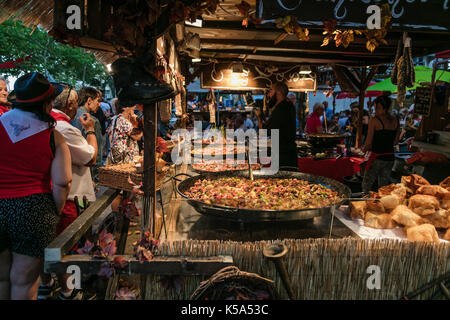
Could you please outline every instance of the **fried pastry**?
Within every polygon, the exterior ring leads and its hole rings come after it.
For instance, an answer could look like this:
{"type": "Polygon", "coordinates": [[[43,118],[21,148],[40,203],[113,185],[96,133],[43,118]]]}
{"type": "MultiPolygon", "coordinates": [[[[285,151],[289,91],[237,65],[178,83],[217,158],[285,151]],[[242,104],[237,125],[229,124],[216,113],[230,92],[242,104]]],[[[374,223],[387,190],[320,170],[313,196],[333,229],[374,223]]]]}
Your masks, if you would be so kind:
{"type": "Polygon", "coordinates": [[[434,213],[430,215],[424,216],[424,220],[428,223],[433,225],[437,228],[444,229],[450,228],[450,212],[449,210],[439,209],[434,213]]]}
{"type": "Polygon", "coordinates": [[[408,189],[402,184],[401,183],[394,185],[396,186],[394,190],[390,193],[393,195],[395,195],[400,198],[401,204],[402,204],[408,196],[408,189]]]}
{"type": "Polygon", "coordinates": [[[430,185],[430,183],[424,178],[418,175],[414,174],[413,174],[409,176],[403,176],[401,179],[401,183],[411,190],[413,192],[411,193],[415,193],[417,189],[423,185],[430,185]]]}
{"type": "Polygon", "coordinates": [[[394,195],[390,194],[392,195],[387,195],[380,198],[380,201],[384,208],[387,212],[391,212],[394,209],[399,205],[401,204],[400,198],[396,195],[394,195]]]}
{"type": "Polygon", "coordinates": [[[450,241],[450,228],[448,229],[447,230],[443,237],[444,240],[450,241]]]}
{"type": "Polygon", "coordinates": [[[393,210],[391,214],[392,218],[395,222],[399,224],[407,227],[411,227],[419,225],[423,223],[424,222],[421,216],[418,215],[409,209],[407,206],[403,205],[399,205],[393,210]]]}
{"type": "Polygon", "coordinates": [[[438,185],[424,185],[417,189],[416,194],[421,194],[433,196],[439,199],[443,198],[446,194],[450,194],[450,192],[446,189],[438,185]]]}
{"type": "Polygon", "coordinates": [[[378,200],[370,200],[366,201],[366,206],[368,211],[370,211],[380,213],[385,213],[386,211],[383,205],[380,200],[376,199],[378,200]]]}
{"type": "Polygon", "coordinates": [[[389,195],[393,194],[392,193],[396,188],[396,184],[389,184],[391,185],[384,186],[380,188],[379,187],[378,194],[381,197],[389,195]]]}
{"type": "Polygon", "coordinates": [[[422,216],[433,214],[435,211],[439,209],[440,205],[440,204],[436,197],[428,195],[417,194],[417,195],[412,196],[409,200],[409,208],[416,213],[422,216]]]}
{"type": "Polygon", "coordinates": [[[366,201],[351,201],[349,205],[350,213],[350,218],[353,219],[364,219],[366,211],[366,201]]]}
{"type": "Polygon", "coordinates": [[[434,242],[438,242],[440,241],[436,230],[434,226],[430,224],[423,224],[421,225],[420,225],[408,228],[406,230],[407,239],[410,241],[419,241],[434,242]]]}
{"type": "Polygon", "coordinates": [[[440,207],[443,209],[450,209],[450,192],[446,194],[440,199],[440,207]]]}
{"type": "Polygon", "coordinates": [[[450,191],[450,176],[448,177],[442,181],[439,185],[444,188],[450,191]]]}
{"type": "Polygon", "coordinates": [[[364,225],[368,227],[379,229],[392,229],[396,227],[396,225],[392,218],[390,214],[379,214],[373,213],[369,211],[369,212],[366,213],[364,221],[364,225]]]}

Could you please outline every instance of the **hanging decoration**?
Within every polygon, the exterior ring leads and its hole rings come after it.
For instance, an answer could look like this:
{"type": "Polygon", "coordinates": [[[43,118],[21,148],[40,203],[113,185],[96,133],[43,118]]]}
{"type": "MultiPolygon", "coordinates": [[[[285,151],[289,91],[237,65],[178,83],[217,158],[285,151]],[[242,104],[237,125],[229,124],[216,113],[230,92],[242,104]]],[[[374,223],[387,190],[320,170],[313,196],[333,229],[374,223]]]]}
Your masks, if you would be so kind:
{"type": "Polygon", "coordinates": [[[363,31],[367,39],[366,47],[370,52],[374,52],[374,50],[378,47],[380,43],[387,45],[388,44],[385,38],[389,29],[391,28],[391,24],[392,16],[390,7],[388,3],[380,5],[381,9],[381,29],[377,29],[367,30],[369,29],[363,31]]]}
{"type": "Polygon", "coordinates": [[[362,31],[358,30],[352,30],[350,29],[346,30],[342,30],[336,29],[337,25],[337,21],[335,19],[323,22],[324,26],[324,30],[323,34],[325,35],[323,42],[321,46],[327,46],[330,42],[334,40],[337,48],[342,44],[346,49],[350,43],[354,41],[354,34],[362,35],[362,31]]]}
{"type": "Polygon", "coordinates": [[[246,1],[241,1],[241,3],[234,6],[239,10],[239,14],[243,17],[242,26],[248,27],[248,23],[249,21],[255,24],[260,24],[264,20],[261,18],[256,18],[256,14],[249,15],[249,11],[251,7],[246,1]]]}
{"type": "Polygon", "coordinates": [[[220,0],[193,1],[189,6],[185,3],[186,1],[177,0],[172,6],[170,10],[169,17],[169,24],[175,24],[182,21],[188,20],[194,23],[198,17],[204,14],[214,14],[216,10],[220,0]]]}
{"type": "Polygon", "coordinates": [[[292,16],[287,16],[285,17],[276,19],[275,22],[277,28],[282,29],[286,32],[286,36],[289,35],[295,34],[300,41],[309,41],[309,31],[307,28],[303,28],[298,24],[298,20],[296,17],[292,16]]]}
{"type": "MultiPolygon", "coordinates": [[[[365,36],[367,40],[366,47],[368,51],[372,52],[381,44],[387,45],[385,38],[389,29],[391,28],[391,24],[392,16],[389,4],[380,5],[381,9],[381,29],[337,29],[338,23],[336,19],[332,19],[328,21],[323,21],[324,30],[323,34],[324,38],[321,46],[326,46],[334,41],[337,48],[342,45],[345,49],[353,42],[356,36],[365,36]]],[[[298,18],[294,16],[286,16],[275,19],[275,24],[278,29],[284,29],[284,33],[275,39],[274,45],[277,44],[289,35],[295,34],[300,41],[309,41],[309,29],[300,27],[298,18]]]]}

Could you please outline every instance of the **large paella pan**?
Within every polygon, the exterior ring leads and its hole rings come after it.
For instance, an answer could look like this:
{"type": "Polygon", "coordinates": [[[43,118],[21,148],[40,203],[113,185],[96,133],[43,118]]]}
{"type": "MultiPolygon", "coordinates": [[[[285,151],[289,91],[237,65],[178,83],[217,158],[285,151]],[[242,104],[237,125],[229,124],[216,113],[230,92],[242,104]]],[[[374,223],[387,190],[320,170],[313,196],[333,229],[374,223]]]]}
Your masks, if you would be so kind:
{"type": "MultiPolygon", "coordinates": [[[[328,213],[333,205],[337,207],[341,205],[347,199],[351,197],[351,192],[349,188],[337,181],[324,177],[297,172],[287,171],[280,171],[274,175],[254,174],[255,180],[262,179],[274,179],[301,180],[315,186],[315,190],[322,190],[326,188],[330,190],[332,194],[336,195],[336,201],[331,201],[327,204],[322,206],[290,209],[286,208],[278,209],[261,208],[244,205],[227,205],[221,202],[208,201],[204,199],[199,199],[194,196],[192,191],[205,181],[221,181],[227,178],[248,179],[248,173],[244,172],[227,172],[207,173],[195,176],[190,176],[178,184],[177,191],[181,196],[187,199],[188,203],[196,209],[201,214],[239,222],[288,221],[311,219],[328,213]]],[[[182,176],[187,174],[180,174],[174,177],[182,176]]]]}

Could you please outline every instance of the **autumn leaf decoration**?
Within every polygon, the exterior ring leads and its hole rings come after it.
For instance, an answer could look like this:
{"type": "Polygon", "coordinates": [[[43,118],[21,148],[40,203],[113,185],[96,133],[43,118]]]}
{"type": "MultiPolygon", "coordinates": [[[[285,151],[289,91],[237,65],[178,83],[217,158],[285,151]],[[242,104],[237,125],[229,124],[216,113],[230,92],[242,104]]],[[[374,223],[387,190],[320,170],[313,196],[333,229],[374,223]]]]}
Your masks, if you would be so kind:
{"type": "Polygon", "coordinates": [[[327,46],[331,41],[335,41],[336,47],[343,46],[347,48],[354,40],[355,35],[365,35],[367,39],[366,48],[372,53],[380,43],[387,44],[387,41],[384,39],[391,26],[391,20],[392,18],[390,8],[388,4],[383,4],[381,7],[381,29],[365,30],[350,30],[352,29],[344,30],[336,29],[337,25],[337,21],[335,19],[323,22],[324,26],[324,30],[323,35],[325,35],[321,46],[327,46]]]}
{"type": "Polygon", "coordinates": [[[280,29],[284,29],[285,33],[286,31],[286,36],[289,35],[295,34],[300,41],[309,41],[309,31],[307,28],[303,28],[298,24],[297,19],[296,17],[292,16],[288,16],[280,18],[279,18],[275,20],[276,27],[280,29]]]}
{"type": "Polygon", "coordinates": [[[341,45],[347,48],[350,43],[354,41],[354,35],[356,34],[361,36],[362,32],[358,30],[344,30],[336,29],[337,25],[337,21],[333,18],[332,20],[323,22],[325,31],[323,33],[325,36],[323,42],[321,46],[327,46],[330,42],[334,40],[337,48],[341,45]]]}
{"type": "Polygon", "coordinates": [[[389,29],[391,28],[391,23],[392,17],[390,7],[388,3],[381,5],[381,29],[364,30],[364,34],[366,35],[367,40],[366,44],[366,48],[371,52],[372,52],[377,48],[380,43],[387,45],[388,44],[385,38],[389,29]]]}
{"type": "Polygon", "coordinates": [[[169,20],[170,24],[174,24],[186,20],[193,22],[200,16],[204,14],[213,14],[216,10],[220,0],[215,0],[199,1],[201,0],[194,1],[189,5],[185,4],[186,1],[177,0],[170,8],[169,16],[169,20]]]}
{"type": "Polygon", "coordinates": [[[241,3],[234,6],[238,9],[241,16],[245,18],[243,20],[242,22],[242,26],[248,27],[248,20],[250,5],[245,1],[241,1],[241,3]]]}
{"type": "Polygon", "coordinates": [[[158,250],[159,240],[156,240],[152,239],[149,231],[146,231],[143,236],[136,244],[134,248],[134,256],[138,259],[140,263],[144,263],[146,261],[150,262],[157,251],[158,250]]]}
{"type": "Polygon", "coordinates": [[[261,18],[256,18],[255,14],[250,15],[249,13],[251,6],[245,1],[241,1],[241,3],[234,6],[239,10],[239,14],[243,17],[242,26],[248,27],[248,25],[249,21],[253,23],[254,24],[260,24],[264,20],[261,18]]]}

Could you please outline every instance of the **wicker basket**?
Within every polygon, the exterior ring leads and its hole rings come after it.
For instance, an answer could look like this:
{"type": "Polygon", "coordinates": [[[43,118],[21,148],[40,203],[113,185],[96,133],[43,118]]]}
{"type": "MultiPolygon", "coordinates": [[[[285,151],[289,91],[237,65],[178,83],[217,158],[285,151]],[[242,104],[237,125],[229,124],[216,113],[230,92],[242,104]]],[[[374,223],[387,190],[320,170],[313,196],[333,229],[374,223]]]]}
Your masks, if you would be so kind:
{"type": "Polygon", "coordinates": [[[234,296],[238,295],[237,300],[240,296],[242,300],[276,300],[277,298],[273,281],[262,277],[256,274],[240,271],[236,266],[230,266],[222,269],[212,276],[209,280],[203,281],[192,295],[190,300],[224,300],[234,296]],[[265,297],[261,296],[257,298],[251,296],[264,293],[265,297]]]}
{"type": "MultiPolygon", "coordinates": [[[[122,164],[119,164],[107,166],[99,168],[99,185],[121,190],[128,191],[133,191],[133,186],[130,184],[129,179],[136,185],[140,185],[143,179],[143,174],[138,172],[136,168],[133,163],[126,163],[122,164]]],[[[157,174],[156,179],[156,186],[157,190],[159,190],[167,173],[170,169],[169,167],[165,167],[163,171],[157,174]]]]}

